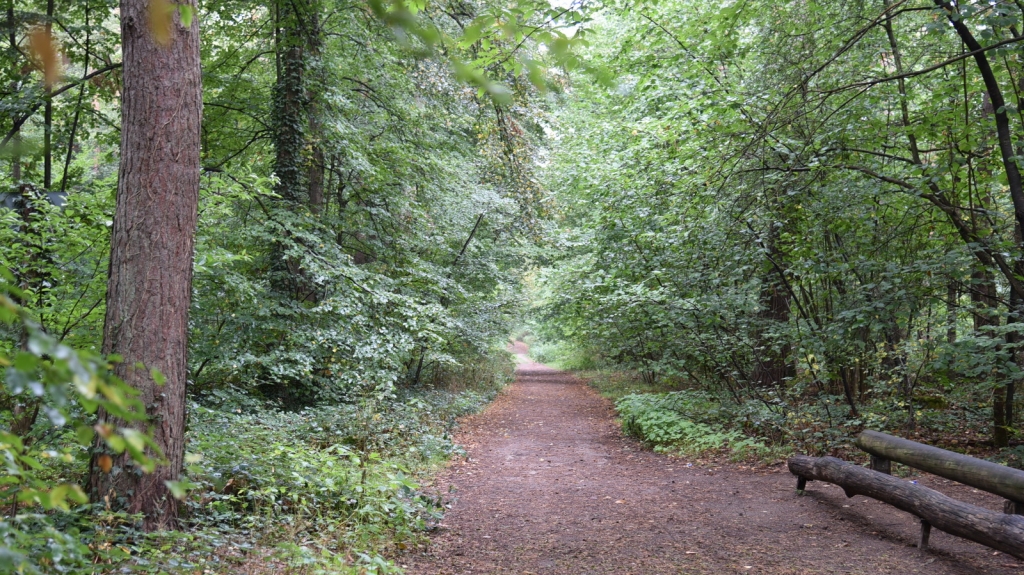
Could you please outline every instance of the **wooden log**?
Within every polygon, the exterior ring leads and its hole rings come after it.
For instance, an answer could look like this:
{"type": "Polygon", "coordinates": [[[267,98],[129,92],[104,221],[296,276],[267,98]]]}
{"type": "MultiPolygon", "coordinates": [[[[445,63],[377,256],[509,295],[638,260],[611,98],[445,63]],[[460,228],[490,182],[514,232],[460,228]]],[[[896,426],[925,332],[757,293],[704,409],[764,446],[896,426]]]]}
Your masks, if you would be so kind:
{"type": "Polygon", "coordinates": [[[983,544],[1024,560],[1024,517],[999,513],[956,500],[928,488],[831,457],[814,458],[805,456],[795,456],[788,460],[789,470],[795,475],[806,479],[831,482],[843,488],[847,496],[864,495],[889,504],[915,515],[936,529],[983,544]]]}
{"type": "Polygon", "coordinates": [[[1001,496],[1011,501],[1024,502],[1024,471],[1018,470],[987,461],[915,442],[874,431],[864,431],[857,437],[856,446],[873,456],[894,461],[1001,496]]]}

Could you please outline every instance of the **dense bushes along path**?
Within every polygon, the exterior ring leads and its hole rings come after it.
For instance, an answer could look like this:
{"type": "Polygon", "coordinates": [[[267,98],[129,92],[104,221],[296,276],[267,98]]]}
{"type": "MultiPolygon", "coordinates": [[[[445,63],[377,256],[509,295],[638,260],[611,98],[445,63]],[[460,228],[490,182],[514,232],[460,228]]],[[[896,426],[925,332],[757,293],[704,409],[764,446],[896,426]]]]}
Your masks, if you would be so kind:
{"type": "MultiPolygon", "coordinates": [[[[1024,563],[942,533],[932,533],[933,550],[921,555],[912,547],[918,528],[910,516],[867,498],[846,499],[838,488],[812,483],[806,497],[795,496],[793,478],[780,467],[758,473],[737,466],[703,467],[642,450],[637,444],[620,436],[608,403],[566,374],[524,359],[516,383],[487,410],[464,424],[459,440],[467,449],[468,459],[455,461],[434,486],[444,492],[454,485],[457,501],[426,554],[400,557],[411,575],[526,574],[548,575],[746,573],[798,574],[861,573],[997,574],[1024,573],[1024,563]]],[[[1001,502],[931,477],[919,479],[938,489],[992,508],[1001,502]]]]}

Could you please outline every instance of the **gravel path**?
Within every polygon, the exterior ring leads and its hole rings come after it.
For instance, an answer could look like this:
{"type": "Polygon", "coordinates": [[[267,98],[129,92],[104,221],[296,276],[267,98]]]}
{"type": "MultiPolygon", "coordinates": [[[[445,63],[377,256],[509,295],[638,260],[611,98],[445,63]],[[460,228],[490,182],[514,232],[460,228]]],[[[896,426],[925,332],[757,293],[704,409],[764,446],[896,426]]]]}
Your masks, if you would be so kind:
{"type": "MultiPolygon", "coordinates": [[[[398,558],[411,575],[529,574],[542,575],[626,575],[752,573],[789,574],[843,574],[914,573],[970,575],[1024,574],[1024,562],[934,530],[929,551],[921,554],[914,546],[919,528],[912,516],[861,496],[848,500],[837,487],[812,482],[805,496],[795,495],[795,479],[781,467],[756,470],[737,465],[706,467],[643,450],[637,443],[620,435],[610,404],[567,374],[528,361],[523,354],[516,383],[489,408],[463,424],[458,440],[467,450],[468,458],[455,461],[436,481],[433,488],[446,493],[453,486],[457,500],[425,553],[411,553],[398,558]]],[[[1001,500],[933,477],[921,477],[919,481],[943,492],[994,509],[1001,509],[1001,500]]]]}

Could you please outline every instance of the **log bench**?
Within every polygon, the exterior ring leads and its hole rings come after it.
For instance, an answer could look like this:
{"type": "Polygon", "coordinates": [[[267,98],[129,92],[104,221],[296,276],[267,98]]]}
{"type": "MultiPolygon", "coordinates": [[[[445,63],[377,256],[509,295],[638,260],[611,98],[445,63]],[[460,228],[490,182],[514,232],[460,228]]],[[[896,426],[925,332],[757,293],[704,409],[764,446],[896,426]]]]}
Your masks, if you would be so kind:
{"type": "Polygon", "coordinates": [[[884,502],[917,516],[921,522],[920,550],[927,550],[931,527],[983,544],[1024,560],[1024,472],[979,459],[877,432],[864,431],[855,444],[871,456],[870,469],[831,457],[795,456],[788,461],[789,470],[797,477],[797,489],[802,493],[808,481],[816,480],[833,483],[843,488],[846,496],[864,495],[884,502]],[[1002,514],[951,498],[931,489],[891,476],[891,461],[893,461],[1007,498],[1002,514]]]}

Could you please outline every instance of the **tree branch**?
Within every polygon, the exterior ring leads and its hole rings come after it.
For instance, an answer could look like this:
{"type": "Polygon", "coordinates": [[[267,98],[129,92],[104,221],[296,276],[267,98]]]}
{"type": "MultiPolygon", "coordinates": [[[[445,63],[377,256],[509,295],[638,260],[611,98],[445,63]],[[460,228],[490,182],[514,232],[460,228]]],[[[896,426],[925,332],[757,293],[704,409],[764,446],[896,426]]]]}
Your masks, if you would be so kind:
{"type": "MultiPolygon", "coordinates": [[[[114,63],[84,76],[79,80],[68,84],[50,93],[50,98],[57,96],[97,76],[121,67],[122,63],[114,63]]],[[[45,101],[41,101],[36,104],[24,115],[16,120],[12,128],[0,143],[0,149],[3,149],[16,134],[27,120],[45,104],[45,101]]]]}

